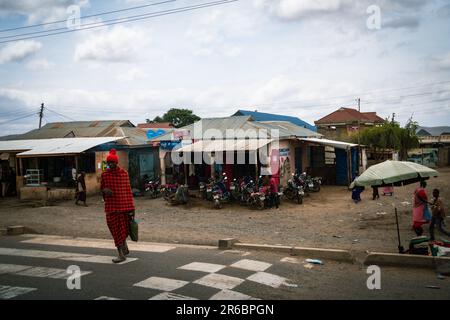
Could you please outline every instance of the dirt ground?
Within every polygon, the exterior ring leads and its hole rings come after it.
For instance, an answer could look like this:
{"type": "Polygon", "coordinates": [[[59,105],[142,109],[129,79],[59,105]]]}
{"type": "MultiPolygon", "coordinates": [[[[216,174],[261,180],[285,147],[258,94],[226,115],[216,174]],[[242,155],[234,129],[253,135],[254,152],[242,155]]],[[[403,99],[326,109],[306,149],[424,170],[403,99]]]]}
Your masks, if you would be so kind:
{"type": "MultiPolygon", "coordinates": [[[[362,202],[356,204],[351,201],[351,193],[344,187],[324,186],[320,192],[312,194],[300,205],[284,200],[279,209],[270,209],[262,211],[254,210],[234,204],[225,206],[220,210],[213,209],[211,203],[197,199],[192,199],[191,203],[185,206],[170,206],[162,199],[154,199],[136,198],[137,218],[140,223],[140,240],[145,241],[216,245],[218,239],[233,237],[242,242],[265,244],[274,244],[329,248],[349,249],[357,252],[370,251],[396,252],[398,244],[394,210],[394,204],[398,208],[401,238],[403,245],[407,248],[408,240],[415,235],[411,229],[412,213],[412,195],[417,184],[396,188],[394,196],[383,196],[380,188],[380,199],[373,201],[371,188],[362,193],[362,202]]],[[[72,201],[60,202],[47,207],[29,203],[21,203],[15,199],[0,199],[0,229],[12,225],[23,225],[39,233],[54,235],[81,237],[110,238],[103,211],[103,204],[100,196],[88,198],[88,207],[76,206],[72,201]]],[[[439,188],[445,204],[449,209],[450,189],[450,168],[439,169],[440,177],[429,180],[427,189],[429,197],[434,188],[439,188]]],[[[450,229],[450,219],[446,218],[447,229],[450,229]]]]}

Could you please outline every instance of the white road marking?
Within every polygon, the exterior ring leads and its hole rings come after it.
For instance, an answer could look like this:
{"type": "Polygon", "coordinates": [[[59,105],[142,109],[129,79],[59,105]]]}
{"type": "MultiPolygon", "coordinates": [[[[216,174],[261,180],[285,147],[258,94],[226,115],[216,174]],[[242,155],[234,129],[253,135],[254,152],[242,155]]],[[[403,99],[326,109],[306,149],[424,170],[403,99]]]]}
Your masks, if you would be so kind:
{"type": "Polygon", "coordinates": [[[208,263],[197,262],[193,262],[193,263],[188,264],[178,268],[179,269],[186,270],[199,271],[209,273],[214,273],[219,271],[226,267],[225,265],[212,264],[208,263]]]}
{"type": "MultiPolygon", "coordinates": [[[[104,256],[75,253],[62,252],[50,251],[34,250],[22,249],[0,248],[0,255],[25,257],[38,258],[55,259],[67,261],[86,262],[92,263],[109,264],[113,264],[112,259],[115,257],[109,256],[104,256]]],[[[135,258],[128,258],[123,262],[119,264],[124,264],[138,260],[135,258]]]]}
{"type": "Polygon", "coordinates": [[[280,260],[281,262],[285,262],[289,263],[298,264],[302,263],[299,259],[290,257],[285,257],[280,260]]]}
{"type": "MultiPolygon", "coordinates": [[[[37,267],[21,265],[5,264],[0,264],[0,274],[9,274],[23,276],[44,278],[59,279],[66,279],[71,275],[68,274],[66,269],[61,269],[42,267],[37,267]]],[[[80,276],[84,276],[93,272],[87,271],[82,271],[80,276]]]]}
{"type": "Polygon", "coordinates": [[[262,272],[258,272],[253,275],[250,276],[246,279],[248,280],[262,284],[275,288],[279,288],[282,285],[286,283],[288,279],[273,274],[262,272]]]}
{"type": "Polygon", "coordinates": [[[198,299],[191,297],[181,295],[169,292],[163,292],[149,299],[150,300],[198,300],[198,299]]]}
{"type": "Polygon", "coordinates": [[[218,254],[235,254],[245,257],[243,256],[247,256],[251,254],[252,253],[244,251],[238,250],[225,250],[223,251],[222,251],[218,254]]]}
{"type": "Polygon", "coordinates": [[[31,268],[30,266],[17,265],[9,264],[0,264],[0,275],[4,274],[15,273],[31,268]]]}
{"type": "Polygon", "coordinates": [[[247,270],[252,271],[264,271],[271,267],[273,265],[272,264],[255,260],[243,259],[231,265],[231,267],[233,267],[247,270]]]}
{"type": "Polygon", "coordinates": [[[29,293],[30,292],[35,291],[38,289],[34,288],[16,287],[4,286],[0,285],[0,299],[11,299],[21,295],[29,293]]]}
{"type": "MultiPolygon", "coordinates": [[[[44,237],[37,237],[32,239],[23,241],[21,242],[26,243],[61,246],[76,247],[88,248],[109,249],[116,249],[112,241],[89,239],[79,239],[81,238],[73,239],[62,238],[44,237]]],[[[131,252],[132,251],[162,253],[175,249],[176,247],[167,245],[155,244],[146,244],[134,243],[130,241],[126,241],[131,252]]]]}
{"type": "Polygon", "coordinates": [[[237,277],[232,277],[220,274],[213,274],[215,273],[207,275],[206,276],[195,281],[194,282],[194,283],[202,285],[219,289],[233,289],[244,281],[244,279],[236,278],[237,277]]]}
{"type": "Polygon", "coordinates": [[[93,300],[122,300],[122,299],[110,297],[104,296],[100,296],[102,297],[99,297],[93,300]]]}
{"type": "Polygon", "coordinates": [[[166,278],[156,277],[151,277],[141,282],[134,284],[133,286],[141,287],[160,290],[163,291],[172,291],[180,288],[184,286],[190,282],[185,281],[166,278]]]}
{"type": "Polygon", "coordinates": [[[223,290],[212,296],[209,300],[260,300],[249,296],[235,291],[227,290],[223,290]]]}

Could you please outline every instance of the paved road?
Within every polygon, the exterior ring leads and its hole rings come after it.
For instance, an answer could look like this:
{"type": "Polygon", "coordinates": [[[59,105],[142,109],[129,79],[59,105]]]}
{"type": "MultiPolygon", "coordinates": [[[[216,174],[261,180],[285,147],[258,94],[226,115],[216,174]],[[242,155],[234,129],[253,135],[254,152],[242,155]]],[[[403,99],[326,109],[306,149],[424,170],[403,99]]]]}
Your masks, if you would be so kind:
{"type": "Polygon", "coordinates": [[[289,300],[312,299],[450,299],[450,278],[438,279],[434,271],[418,269],[381,268],[381,290],[371,290],[367,289],[367,270],[358,265],[324,261],[324,265],[316,265],[309,269],[304,262],[305,257],[296,257],[275,253],[231,250],[221,251],[216,248],[147,243],[130,244],[131,258],[125,263],[116,266],[109,260],[116,254],[111,242],[107,240],[77,239],[36,235],[32,236],[0,237],[0,299],[26,300],[31,299],[135,299],[139,300],[156,299],[191,299],[210,300],[237,299],[241,300],[260,299],[285,299],[289,300]],[[81,272],[80,289],[68,290],[67,283],[77,285],[66,269],[74,265],[79,267],[81,272]]]}

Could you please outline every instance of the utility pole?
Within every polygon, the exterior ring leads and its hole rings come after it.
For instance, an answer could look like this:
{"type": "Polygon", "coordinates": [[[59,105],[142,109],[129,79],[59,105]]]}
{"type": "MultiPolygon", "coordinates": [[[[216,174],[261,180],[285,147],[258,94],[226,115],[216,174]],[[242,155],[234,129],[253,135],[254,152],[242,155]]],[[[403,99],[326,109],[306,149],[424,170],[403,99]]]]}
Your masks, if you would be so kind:
{"type": "MultiPolygon", "coordinates": [[[[360,129],[360,115],[358,117],[358,165],[358,174],[359,172],[359,167],[362,166],[361,152],[360,139],[361,130],[360,129]]],[[[358,108],[358,112],[360,113],[361,111],[361,99],[359,98],[357,98],[358,108]]]]}
{"type": "Polygon", "coordinates": [[[42,102],[41,107],[39,114],[39,129],[41,129],[43,115],[44,107],[44,102],[43,104],[42,102]]]}

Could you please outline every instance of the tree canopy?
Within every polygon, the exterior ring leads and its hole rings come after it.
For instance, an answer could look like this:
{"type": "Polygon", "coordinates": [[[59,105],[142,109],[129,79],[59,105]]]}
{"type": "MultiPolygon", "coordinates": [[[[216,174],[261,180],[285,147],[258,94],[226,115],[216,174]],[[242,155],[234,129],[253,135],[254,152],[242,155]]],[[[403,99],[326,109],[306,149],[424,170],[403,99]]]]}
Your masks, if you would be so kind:
{"type": "Polygon", "coordinates": [[[178,128],[191,124],[201,119],[201,118],[194,114],[192,110],[186,109],[182,109],[172,108],[161,117],[159,116],[155,117],[153,120],[147,119],[147,123],[154,123],[169,122],[178,128]]]}
{"type": "Polygon", "coordinates": [[[419,124],[410,118],[403,129],[398,122],[386,120],[383,125],[366,129],[354,137],[354,142],[357,143],[359,135],[359,141],[361,144],[369,146],[373,148],[387,149],[391,149],[399,152],[399,156],[400,160],[406,160],[408,156],[408,150],[419,147],[419,140],[416,133],[419,124]]]}

